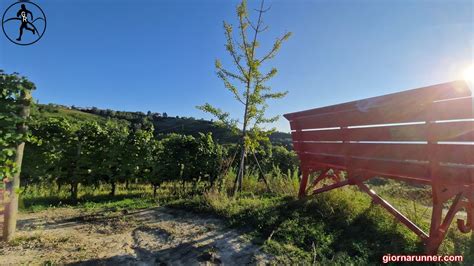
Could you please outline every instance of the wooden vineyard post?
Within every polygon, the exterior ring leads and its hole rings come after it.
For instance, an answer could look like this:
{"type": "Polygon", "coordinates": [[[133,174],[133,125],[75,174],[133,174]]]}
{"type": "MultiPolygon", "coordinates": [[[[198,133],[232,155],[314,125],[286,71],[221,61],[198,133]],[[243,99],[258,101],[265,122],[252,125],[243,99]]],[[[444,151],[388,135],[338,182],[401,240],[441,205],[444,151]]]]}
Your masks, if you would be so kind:
{"type": "MultiPolygon", "coordinates": [[[[21,142],[16,148],[15,162],[17,170],[10,181],[6,184],[7,186],[5,190],[6,194],[4,198],[5,200],[3,235],[3,239],[6,241],[10,241],[13,237],[16,229],[16,225],[19,199],[18,195],[18,191],[20,187],[20,176],[23,157],[25,142],[21,142]]],[[[30,107],[31,93],[29,90],[25,90],[21,93],[19,101],[21,106],[19,114],[22,120],[20,124],[18,124],[17,129],[18,133],[23,134],[27,134],[27,129],[26,120],[29,116],[30,112],[30,107]]]]}
{"type": "Polygon", "coordinates": [[[4,188],[3,184],[4,185],[2,181],[0,181],[0,217],[0,231],[2,234],[0,240],[4,239],[3,238],[3,234],[4,220],[4,188]]]}

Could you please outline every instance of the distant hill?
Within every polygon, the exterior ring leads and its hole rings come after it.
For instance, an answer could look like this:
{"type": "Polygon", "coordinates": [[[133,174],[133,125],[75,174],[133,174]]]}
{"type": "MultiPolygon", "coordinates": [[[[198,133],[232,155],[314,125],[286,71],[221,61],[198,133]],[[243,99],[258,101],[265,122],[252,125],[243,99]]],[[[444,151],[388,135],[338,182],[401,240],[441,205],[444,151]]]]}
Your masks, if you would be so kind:
{"type": "MultiPolygon", "coordinates": [[[[137,128],[146,127],[153,124],[155,133],[158,137],[171,133],[191,135],[196,135],[200,132],[204,133],[211,132],[216,140],[222,143],[236,142],[238,138],[228,129],[220,126],[216,123],[212,121],[201,119],[196,119],[192,117],[178,117],[180,116],[171,117],[166,113],[144,112],[135,112],[119,111],[107,109],[100,109],[95,107],[89,108],[73,107],[53,104],[37,104],[32,110],[32,117],[38,119],[49,117],[66,117],[69,119],[77,121],[94,120],[99,122],[108,119],[116,119],[128,121],[132,126],[137,128]]],[[[282,132],[275,132],[270,137],[271,143],[291,148],[291,134],[282,132]]]]}

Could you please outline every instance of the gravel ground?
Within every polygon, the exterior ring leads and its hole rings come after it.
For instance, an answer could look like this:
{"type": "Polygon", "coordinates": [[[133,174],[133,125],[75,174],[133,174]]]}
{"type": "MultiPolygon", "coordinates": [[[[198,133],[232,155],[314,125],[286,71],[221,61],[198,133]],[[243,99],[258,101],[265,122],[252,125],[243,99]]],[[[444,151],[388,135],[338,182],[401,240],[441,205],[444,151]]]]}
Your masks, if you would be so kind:
{"type": "Polygon", "coordinates": [[[14,241],[8,244],[0,242],[0,265],[11,265],[26,264],[33,265],[56,264],[91,265],[213,265],[218,264],[231,265],[254,264],[268,264],[270,260],[269,256],[260,251],[259,247],[251,243],[246,236],[237,230],[227,228],[222,220],[214,218],[162,207],[135,211],[110,211],[98,213],[86,214],[83,210],[62,208],[27,214],[21,214],[18,224],[19,229],[14,241]]]}

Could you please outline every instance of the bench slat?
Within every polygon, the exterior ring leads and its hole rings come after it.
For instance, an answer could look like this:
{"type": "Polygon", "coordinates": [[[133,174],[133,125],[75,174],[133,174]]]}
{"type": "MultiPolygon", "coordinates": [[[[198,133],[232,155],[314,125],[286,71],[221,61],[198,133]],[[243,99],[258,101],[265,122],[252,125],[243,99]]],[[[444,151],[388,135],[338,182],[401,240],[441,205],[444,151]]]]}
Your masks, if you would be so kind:
{"type": "MultiPolygon", "coordinates": [[[[339,156],[343,156],[360,157],[371,159],[403,160],[414,161],[430,161],[429,145],[425,144],[414,144],[358,143],[319,143],[306,142],[299,143],[295,150],[299,153],[303,154],[323,154],[339,156]]],[[[446,144],[435,144],[436,157],[432,158],[440,162],[460,164],[474,165],[474,145],[446,144]]]]}
{"type": "Polygon", "coordinates": [[[430,178],[429,163],[413,163],[401,161],[392,161],[374,160],[358,158],[348,158],[347,161],[342,157],[312,154],[305,154],[306,158],[304,167],[309,168],[314,170],[318,169],[322,169],[326,167],[348,170],[350,176],[356,177],[366,175],[378,175],[386,177],[400,177],[406,179],[407,181],[412,180],[417,180],[426,184],[430,182],[430,178]]]}
{"type": "MultiPolygon", "coordinates": [[[[349,157],[346,158],[340,155],[308,154],[299,154],[301,159],[304,163],[304,167],[315,169],[320,169],[327,166],[359,173],[374,174],[386,177],[398,177],[405,178],[407,181],[412,180],[417,180],[423,182],[430,182],[429,162],[421,163],[402,161],[389,161],[377,159],[369,159],[349,157]]],[[[453,184],[474,184],[474,166],[458,165],[439,165],[437,173],[445,182],[453,184]]]]}
{"type": "Polygon", "coordinates": [[[457,141],[474,142],[474,121],[464,121],[460,122],[455,122],[439,123],[433,124],[433,130],[434,138],[439,141],[457,141]]]}
{"type": "Polygon", "coordinates": [[[433,104],[433,120],[444,120],[465,119],[469,119],[474,118],[473,106],[474,104],[474,97],[465,98],[438,102],[433,104]]]}
{"type": "MultiPolygon", "coordinates": [[[[304,131],[292,132],[292,136],[295,141],[381,141],[428,141],[428,126],[425,124],[417,124],[415,125],[383,126],[381,127],[355,128],[346,129],[346,137],[344,138],[342,129],[308,131],[304,131]]],[[[434,123],[432,130],[435,140],[440,141],[474,141],[474,121],[460,121],[456,122],[434,123]]]]}
{"type": "Polygon", "coordinates": [[[430,182],[430,178],[429,163],[420,164],[400,161],[394,161],[372,160],[356,158],[348,158],[349,177],[351,174],[351,172],[355,172],[360,173],[365,171],[369,175],[378,175],[388,177],[406,177],[406,179],[413,179],[426,182],[430,182]]]}
{"type": "Polygon", "coordinates": [[[401,106],[395,108],[391,106],[385,106],[366,109],[362,108],[335,113],[329,113],[312,116],[307,116],[300,118],[295,118],[290,123],[292,130],[305,129],[327,128],[345,126],[353,126],[370,125],[385,124],[402,123],[419,122],[428,120],[430,116],[427,106],[414,103],[413,104],[401,107],[401,106]]]}
{"type": "Polygon", "coordinates": [[[426,124],[419,124],[415,125],[391,126],[378,127],[364,128],[357,128],[347,129],[348,139],[346,140],[355,141],[426,141],[427,137],[426,124]]]}
{"type": "Polygon", "coordinates": [[[452,163],[461,164],[467,164],[474,165],[474,145],[469,145],[447,144],[441,144],[437,146],[437,160],[440,162],[452,163]]]}
{"type": "Polygon", "coordinates": [[[385,126],[381,127],[359,128],[352,128],[346,129],[345,136],[343,135],[343,131],[340,129],[323,130],[309,131],[293,131],[292,134],[293,140],[298,141],[373,141],[426,141],[427,137],[426,124],[419,124],[417,125],[385,126]]]}
{"type": "Polygon", "coordinates": [[[382,159],[409,160],[428,161],[428,145],[424,144],[382,144],[352,143],[347,145],[349,146],[348,155],[352,156],[382,159]]]}
{"type": "Polygon", "coordinates": [[[300,159],[303,158],[301,161],[306,163],[305,167],[317,169],[315,168],[319,168],[323,165],[336,168],[345,169],[346,163],[345,158],[341,156],[336,156],[317,154],[300,154],[300,159]]]}
{"type": "Polygon", "coordinates": [[[342,135],[342,130],[338,129],[334,129],[336,130],[328,130],[308,131],[292,132],[292,134],[293,140],[298,141],[341,141],[343,140],[342,135]]]}
{"type": "Polygon", "coordinates": [[[306,153],[327,154],[340,155],[344,155],[344,144],[342,143],[314,143],[306,142],[304,143],[298,143],[301,145],[299,150],[297,151],[303,151],[306,153]]]}
{"type": "Polygon", "coordinates": [[[376,143],[378,144],[366,143],[313,143],[308,142],[304,143],[299,143],[298,149],[296,151],[303,154],[311,153],[316,154],[323,154],[344,156],[346,150],[348,156],[357,157],[362,157],[370,159],[381,159],[404,160],[428,161],[428,145],[424,144],[384,144],[376,143]]]}
{"type": "Polygon", "coordinates": [[[362,107],[366,108],[375,106],[388,105],[396,105],[416,102],[420,104],[433,102],[434,101],[455,98],[471,96],[471,92],[465,81],[456,81],[452,82],[425,87],[401,92],[355,101],[329,106],[291,113],[283,115],[284,117],[291,121],[298,117],[300,117],[324,113],[339,112],[352,109],[358,109],[362,107]]]}
{"type": "Polygon", "coordinates": [[[436,102],[431,105],[423,105],[416,102],[405,105],[391,106],[383,106],[371,108],[361,108],[339,112],[327,113],[310,116],[305,116],[300,118],[296,117],[290,122],[292,130],[305,129],[329,128],[333,127],[352,126],[375,125],[429,121],[451,120],[462,119],[470,119],[474,118],[474,98],[470,97],[466,98],[436,102]]]}
{"type": "Polygon", "coordinates": [[[445,182],[449,184],[459,185],[460,184],[474,184],[474,168],[470,168],[466,167],[452,165],[450,166],[443,165],[438,168],[437,173],[441,179],[445,182]]]}

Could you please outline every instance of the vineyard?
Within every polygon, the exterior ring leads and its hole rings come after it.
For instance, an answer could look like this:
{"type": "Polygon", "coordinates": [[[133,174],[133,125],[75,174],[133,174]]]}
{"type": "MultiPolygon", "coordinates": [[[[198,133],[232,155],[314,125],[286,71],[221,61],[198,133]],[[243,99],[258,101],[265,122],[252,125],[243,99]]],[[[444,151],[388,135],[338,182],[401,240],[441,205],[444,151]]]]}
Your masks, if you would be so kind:
{"type": "MultiPolygon", "coordinates": [[[[22,180],[26,190],[37,184],[54,184],[58,192],[66,185],[69,189],[71,199],[77,200],[79,185],[89,186],[110,185],[110,195],[115,195],[116,184],[148,184],[156,190],[163,182],[175,181],[181,183],[186,188],[185,184],[190,184],[195,191],[199,182],[212,187],[218,177],[236,167],[229,157],[235,152],[235,145],[216,143],[211,133],[199,133],[196,137],[188,135],[172,134],[156,137],[152,126],[139,125],[139,128],[131,127],[127,121],[99,119],[95,121],[78,122],[66,117],[43,117],[30,124],[31,137],[26,148],[24,164],[22,170],[22,180]]],[[[296,168],[296,155],[282,146],[273,145],[269,142],[264,148],[257,153],[261,167],[266,170],[274,168],[286,173],[296,168]]]]}

